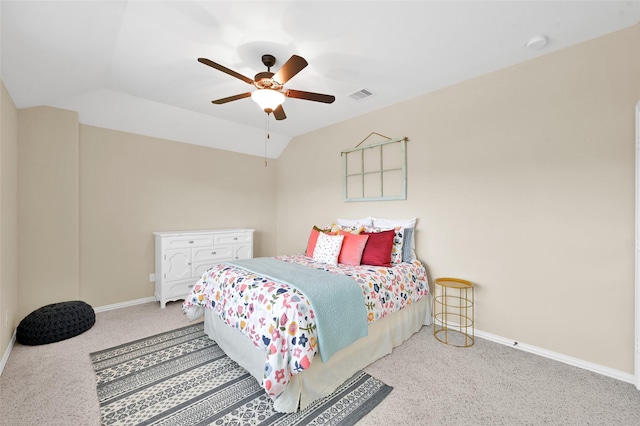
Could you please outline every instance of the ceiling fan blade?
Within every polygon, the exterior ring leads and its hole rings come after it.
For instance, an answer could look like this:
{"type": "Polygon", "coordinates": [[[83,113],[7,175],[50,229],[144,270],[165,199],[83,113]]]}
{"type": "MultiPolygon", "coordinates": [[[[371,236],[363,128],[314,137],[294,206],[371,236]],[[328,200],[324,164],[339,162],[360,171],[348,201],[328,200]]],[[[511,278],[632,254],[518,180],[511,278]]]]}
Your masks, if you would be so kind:
{"type": "Polygon", "coordinates": [[[216,100],[212,101],[212,103],[217,104],[222,104],[241,99],[246,98],[251,96],[251,92],[246,92],[248,93],[244,93],[216,100]]]}
{"type": "Polygon", "coordinates": [[[283,85],[294,76],[307,66],[308,62],[303,58],[297,55],[292,55],[291,57],[280,69],[273,77],[273,80],[283,85]]]}
{"type": "Polygon", "coordinates": [[[335,96],[310,92],[294,90],[286,90],[285,94],[287,97],[307,100],[325,103],[333,103],[335,100],[335,96]]]}
{"type": "Polygon", "coordinates": [[[198,61],[213,68],[223,72],[241,80],[249,84],[254,84],[254,80],[225,67],[210,60],[205,58],[198,58],[198,61]]]}
{"type": "Polygon", "coordinates": [[[287,118],[282,106],[282,104],[280,104],[274,111],[273,109],[273,113],[276,120],[283,120],[287,118]]]}

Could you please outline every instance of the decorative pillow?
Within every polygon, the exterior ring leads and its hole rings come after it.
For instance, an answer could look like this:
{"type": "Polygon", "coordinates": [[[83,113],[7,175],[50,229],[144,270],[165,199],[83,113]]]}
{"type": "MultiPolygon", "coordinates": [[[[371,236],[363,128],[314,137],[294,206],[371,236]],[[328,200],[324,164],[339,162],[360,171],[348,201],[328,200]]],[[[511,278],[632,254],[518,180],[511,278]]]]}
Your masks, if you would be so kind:
{"type": "Polygon", "coordinates": [[[320,231],[319,231],[314,227],[313,227],[309,236],[307,247],[305,253],[305,255],[309,257],[313,257],[314,248],[315,248],[320,231]]]}
{"type": "Polygon", "coordinates": [[[337,265],[339,256],[344,238],[344,235],[329,235],[320,231],[319,233],[315,248],[312,256],[315,261],[333,265],[337,265]]]}
{"type": "Polygon", "coordinates": [[[341,250],[338,259],[338,263],[352,265],[360,265],[363,252],[369,236],[367,235],[359,235],[344,231],[340,231],[339,235],[343,235],[344,237],[341,250]]]}
{"type": "Polygon", "coordinates": [[[397,219],[377,218],[373,218],[373,223],[375,227],[384,228],[388,229],[397,227],[399,226],[405,229],[402,258],[403,262],[411,262],[416,259],[415,250],[415,227],[417,219],[418,218],[414,217],[409,219],[397,219]]]}
{"type": "Polygon", "coordinates": [[[403,246],[405,234],[405,229],[401,227],[394,227],[394,239],[391,256],[391,264],[398,264],[402,263],[403,259],[403,246]]]}
{"type": "Polygon", "coordinates": [[[414,240],[413,236],[415,228],[404,228],[404,241],[402,249],[402,262],[412,262],[415,258],[415,252],[412,246],[414,240]]]}
{"type": "Polygon", "coordinates": [[[346,226],[334,225],[332,228],[333,231],[336,231],[336,234],[340,232],[340,231],[344,231],[353,234],[360,234],[367,228],[363,226],[346,226]]]}
{"type": "Polygon", "coordinates": [[[404,228],[400,227],[390,228],[383,229],[374,227],[375,228],[365,228],[365,233],[379,233],[385,231],[394,230],[394,236],[393,243],[390,260],[391,264],[398,264],[402,263],[403,259],[402,257],[403,253],[404,235],[405,235],[404,228]]]}
{"type": "Polygon", "coordinates": [[[358,227],[362,226],[369,227],[373,227],[373,217],[368,217],[360,219],[345,219],[337,218],[337,224],[343,227],[347,226],[354,227],[358,227]]]}
{"type": "Polygon", "coordinates": [[[369,238],[365,246],[361,261],[361,264],[376,266],[382,266],[391,267],[391,254],[395,235],[395,231],[392,229],[387,231],[374,232],[368,233],[366,232],[361,235],[368,235],[369,238]]]}
{"type": "Polygon", "coordinates": [[[309,257],[313,257],[314,248],[315,248],[317,241],[319,233],[328,233],[328,230],[319,228],[320,227],[314,226],[311,231],[308,241],[307,247],[305,253],[305,255],[309,257]]]}

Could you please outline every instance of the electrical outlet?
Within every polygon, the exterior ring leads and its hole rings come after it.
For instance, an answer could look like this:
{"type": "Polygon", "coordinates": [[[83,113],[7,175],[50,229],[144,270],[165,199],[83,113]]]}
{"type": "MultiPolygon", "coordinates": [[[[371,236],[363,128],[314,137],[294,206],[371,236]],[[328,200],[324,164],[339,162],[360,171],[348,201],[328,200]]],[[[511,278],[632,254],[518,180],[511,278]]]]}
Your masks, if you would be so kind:
{"type": "Polygon", "coordinates": [[[155,274],[153,273],[152,272],[149,276],[149,281],[151,282],[155,282],[155,274]]]}

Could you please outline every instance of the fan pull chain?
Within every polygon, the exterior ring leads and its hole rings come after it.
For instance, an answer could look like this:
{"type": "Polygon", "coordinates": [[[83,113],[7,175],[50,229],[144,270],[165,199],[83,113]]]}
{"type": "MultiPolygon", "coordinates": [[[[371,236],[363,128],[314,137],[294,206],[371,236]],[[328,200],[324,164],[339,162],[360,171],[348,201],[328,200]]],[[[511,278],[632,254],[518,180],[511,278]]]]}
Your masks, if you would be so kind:
{"type": "Polygon", "coordinates": [[[270,139],[269,120],[269,115],[267,112],[265,119],[265,132],[264,153],[264,166],[267,167],[267,139],[270,139]]]}

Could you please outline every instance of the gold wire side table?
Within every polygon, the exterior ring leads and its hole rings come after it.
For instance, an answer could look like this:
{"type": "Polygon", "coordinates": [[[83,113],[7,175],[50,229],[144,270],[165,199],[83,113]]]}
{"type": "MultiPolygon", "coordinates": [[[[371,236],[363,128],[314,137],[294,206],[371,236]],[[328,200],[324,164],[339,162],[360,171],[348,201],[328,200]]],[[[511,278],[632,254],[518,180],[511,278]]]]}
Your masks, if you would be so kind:
{"type": "Polygon", "coordinates": [[[469,281],[457,278],[436,278],[434,287],[433,312],[434,336],[441,342],[450,345],[460,347],[469,347],[473,345],[475,337],[474,320],[474,285],[469,281]]]}

